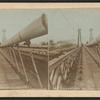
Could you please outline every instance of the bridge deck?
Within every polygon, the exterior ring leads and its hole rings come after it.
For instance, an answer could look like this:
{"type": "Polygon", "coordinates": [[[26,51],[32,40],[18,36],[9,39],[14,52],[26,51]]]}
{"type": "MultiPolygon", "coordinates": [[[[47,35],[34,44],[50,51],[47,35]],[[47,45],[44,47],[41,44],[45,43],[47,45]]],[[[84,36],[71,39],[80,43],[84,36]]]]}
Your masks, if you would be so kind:
{"type": "Polygon", "coordinates": [[[82,72],[82,76],[81,74],[82,80],[81,81],[77,81],[75,84],[75,87],[79,88],[83,89],[81,88],[86,89],[100,89],[100,69],[96,63],[86,50],[87,49],[83,48],[83,57],[82,72]]]}
{"type": "Polygon", "coordinates": [[[1,53],[0,56],[0,89],[18,89],[25,88],[29,88],[28,85],[25,84],[20,78],[15,71],[11,68],[9,64],[2,55],[1,53]]]}

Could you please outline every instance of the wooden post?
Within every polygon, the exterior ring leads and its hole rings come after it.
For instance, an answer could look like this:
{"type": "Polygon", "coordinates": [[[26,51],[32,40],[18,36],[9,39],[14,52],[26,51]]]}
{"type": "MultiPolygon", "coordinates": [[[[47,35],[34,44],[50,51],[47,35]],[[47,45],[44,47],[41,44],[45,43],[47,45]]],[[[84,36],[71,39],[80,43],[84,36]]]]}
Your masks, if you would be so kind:
{"type": "Polygon", "coordinates": [[[27,83],[29,81],[28,78],[26,71],[22,58],[20,50],[20,46],[18,49],[18,51],[21,62],[24,72],[27,83]]]}
{"type": "Polygon", "coordinates": [[[94,48],[97,58],[98,65],[100,68],[100,59],[99,58],[97,49],[99,48],[95,47],[94,48]]]}
{"type": "Polygon", "coordinates": [[[30,49],[30,54],[32,61],[33,66],[38,80],[40,86],[42,89],[42,84],[40,79],[39,74],[37,70],[34,58],[32,52],[31,47],[30,49]]]}
{"type": "Polygon", "coordinates": [[[100,68],[100,58],[99,54],[100,56],[99,50],[99,46],[97,46],[96,50],[97,48],[97,53],[99,66],[100,68]]]}
{"type": "Polygon", "coordinates": [[[18,70],[19,73],[20,71],[19,66],[17,60],[14,50],[14,48],[12,48],[13,53],[15,60],[16,65],[18,70]]]}
{"type": "Polygon", "coordinates": [[[14,64],[12,55],[11,50],[11,48],[9,48],[9,53],[12,65],[13,64],[14,64]]]}

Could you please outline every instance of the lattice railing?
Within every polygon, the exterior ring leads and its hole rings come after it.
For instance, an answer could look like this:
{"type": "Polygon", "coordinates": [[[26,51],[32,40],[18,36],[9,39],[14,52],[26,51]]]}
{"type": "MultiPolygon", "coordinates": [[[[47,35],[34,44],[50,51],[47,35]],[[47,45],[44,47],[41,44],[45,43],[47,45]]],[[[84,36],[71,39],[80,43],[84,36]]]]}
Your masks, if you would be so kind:
{"type": "Polygon", "coordinates": [[[81,47],[77,48],[73,50],[67,54],[61,57],[61,58],[54,62],[53,59],[50,63],[49,61],[49,79],[50,83],[49,86],[50,84],[50,89],[62,89],[62,81],[67,81],[69,77],[69,74],[73,68],[73,65],[77,57],[78,57],[81,50],[81,47]]]}

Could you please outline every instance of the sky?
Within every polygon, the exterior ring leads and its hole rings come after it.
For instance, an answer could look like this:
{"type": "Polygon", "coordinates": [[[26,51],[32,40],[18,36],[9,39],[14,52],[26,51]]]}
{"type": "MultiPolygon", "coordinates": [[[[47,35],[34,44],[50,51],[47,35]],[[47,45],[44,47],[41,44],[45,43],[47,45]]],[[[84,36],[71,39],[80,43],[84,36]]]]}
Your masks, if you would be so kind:
{"type": "Polygon", "coordinates": [[[7,39],[8,39],[14,35],[25,27],[33,21],[40,17],[44,12],[47,16],[48,22],[48,35],[46,35],[33,39],[32,38],[32,43],[38,44],[42,41],[47,41],[53,39],[54,41],[67,40],[73,40],[77,41],[78,33],[78,28],[81,28],[82,42],[84,43],[88,41],[89,39],[89,29],[92,28],[93,30],[93,36],[94,38],[98,36],[100,33],[100,9],[98,8],[82,8],[78,9],[76,8],[74,9],[69,8],[65,9],[44,9],[22,10],[0,10],[0,41],[2,41],[2,31],[5,27],[6,31],[6,35],[7,39]]]}
{"type": "Polygon", "coordinates": [[[77,43],[78,33],[78,28],[81,28],[82,42],[85,43],[89,40],[89,29],[92,28],[93,30],[93,36],[94,38],[98,36],[100,33],[100,9],[86,9],[82,8],[84,9],[60,9],[56,10],[52,16],[51,16],[52,18],[51,19],[52,21],[48,24],[53,24],[48,28],[50,28],[49,31],[50,29],[49,34],[49,38],[52,39],[52,38],[57,41],[60,40],[70,40],[72,39],[76,41],[77,43]]]}

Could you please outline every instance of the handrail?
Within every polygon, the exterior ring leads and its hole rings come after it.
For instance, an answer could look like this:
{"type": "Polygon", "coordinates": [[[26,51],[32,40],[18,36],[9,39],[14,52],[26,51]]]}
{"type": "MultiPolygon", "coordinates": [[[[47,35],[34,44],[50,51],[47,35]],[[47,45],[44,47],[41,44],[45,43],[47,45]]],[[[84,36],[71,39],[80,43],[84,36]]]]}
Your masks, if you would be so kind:
{"type": "Polygon", "coordinates": [[[61,58],[55,61],[55,62],[52,60],[53,63],[52,64],[50,60],[49,62],[49,72],[50,72],[55,68],[68,57],[73,53],[81,49],[79,48],[81,47],[77,48],[76,48],[65,55],[61,57],[61,58]]]}

